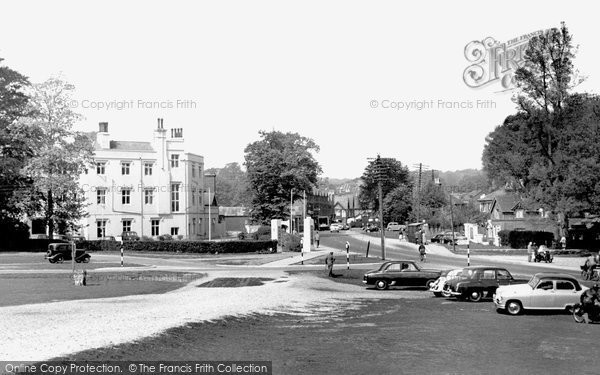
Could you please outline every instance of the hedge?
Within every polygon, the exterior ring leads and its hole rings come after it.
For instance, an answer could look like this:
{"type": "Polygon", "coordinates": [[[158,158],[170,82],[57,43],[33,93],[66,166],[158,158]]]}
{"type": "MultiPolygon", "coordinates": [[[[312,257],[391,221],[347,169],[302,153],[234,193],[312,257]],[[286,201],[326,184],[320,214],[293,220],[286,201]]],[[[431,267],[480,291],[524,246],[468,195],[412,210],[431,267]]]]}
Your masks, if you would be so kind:
{"type": "Polygon", "coordinates": [[[8,239],[0,242],[0,251],[27,251],[36,252],[47,251],[49,243],[65,243],[66,241],[61,240],[39,239],[28,239],[14,240],[8,239]]]}
{"type": "Polygon", "coordinates": [[[76,246],[78,249],[82,249],[90,251],[113,251],[120,250],[121,244],[119,241],[113,240],[84,240],[82,241],[76,242],[76,246]]]}
{"type": "Polygon", "coordinates": [[[124,250],[133,251],[156,251],[186,253],[240,253],[277,251],[277,241],[231,240],[233,241],[190,241],[182,240],[180,241],[130,241],[124,243],[124,250]]]}
{"type": "Polygon", "coordinates": [[[551,248],[554,238],[554,234],[550,232],[540,231],[511,231],[503,230],[498,233],[500,240],[500,244],[503,246],[509,246],[514,249],[522,249],[527,247],[530,241],[538,246],[543,244],[551,248]]]}

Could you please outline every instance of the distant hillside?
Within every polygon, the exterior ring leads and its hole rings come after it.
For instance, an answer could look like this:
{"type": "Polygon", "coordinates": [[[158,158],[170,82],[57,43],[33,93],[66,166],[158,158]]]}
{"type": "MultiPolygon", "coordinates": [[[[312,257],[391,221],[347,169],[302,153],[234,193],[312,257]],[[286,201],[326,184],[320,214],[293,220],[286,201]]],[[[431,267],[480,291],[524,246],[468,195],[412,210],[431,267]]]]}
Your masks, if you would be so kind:
{"type": "MultiPolygon", "coordinates": [[[[486,175],[482,170],[474,169],[463,169],[465,170],[447,171],[422,171],[422,184],[425,184],[429,180],[439,179],[443,186],[451,187],[457,191],[466,192],[476,190],[490,191],[491,187],[486,175]]],[[[334,194],[345,194],[353,192],[358,192],[361,182],[360,176],[351,180],[351,178],[341,179],[323,177],[319,183],[319,190],[324,191],[336,192],[334,194]]],[[[413,176],[415,176],[415,184],[418,173],[416,171],[412,171],[413,176]]]]}

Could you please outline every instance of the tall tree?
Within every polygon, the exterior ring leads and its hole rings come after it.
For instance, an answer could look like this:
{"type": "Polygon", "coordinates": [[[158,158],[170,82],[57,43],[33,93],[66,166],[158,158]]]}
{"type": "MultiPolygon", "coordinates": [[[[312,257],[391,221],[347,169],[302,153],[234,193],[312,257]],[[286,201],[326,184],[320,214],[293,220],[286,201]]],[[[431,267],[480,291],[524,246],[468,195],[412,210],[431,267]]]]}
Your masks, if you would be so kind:
{"type": "MultiPolygon", "coordinates": [[[[33,153],[31,140],[37,136],[34,128],[20,126],[17,120],[28,115],[28,103],[29,99],[25,92],[29,84],[27,78],[15,71],[5,66],[0,66],[0,232],[14,234],[18,233],[27,234],[27,228],[21,223],[24,213],[19,193],[31,186],[32,181],[21,174],[21,170],[27,160],[33,153]]],[[[0,63],[4,60],[0,57],[0,63]]]]}
{"type": "Polygon", "coordinates": [[[78,183],[79,177],[91,165],[93,149],[91,140],[84,134],[72,130],[73,124],[81,118],[69,106],[71,94],[75,87],[57,78],[52,78],[42,83],[33,85],[30,104],[33,112],[30,116],[21,120],[21,126],[39,128],[41,136],[35,140],[35,152],[24,168],[26,175],[33,180],[33,186],[29,196],[29,210],[32,215],[43,215],[51,237],[56,229],[62,233],[74,227],[77,221],[85,215],[84,194],[78,183]]]}
{"type": "Polygon", "coordinates": [[[564,182],[585,178],[595,182],[598,178],[598,173],[590,163],[598,163],[600,154],[591,143],[595,141],[598,122],[597,96],[571,94],[571,90],[580,82],[573,66],[574,48],[567,28],[563,23],[560,28],[551,29],[531,39],[524,57],[525,65],[516,71],[516,79],[520,92],[516,99],[519,111],[509,117],[487,137],[483,155],[484,168],[490,178],[495,180],[496,184],[507,184],[520,191],[530,203],[558,213],[560,224],[564,229],[567,225],[563,218],[578,211],[590,209],[596,211],[600,208],[592,203],[595,199],[574,195],[581,189],[570,190],[564,182]],[[586,150],[585,155],[580,152],[582,148],[586,150]]]}
{"type": "Polygon", "coordinates": [[[403,223],[409,220],[412,209],[413,202],[412,201],[412,188],[410,185],[402,184],[395,188],[386,195],[383,201],[383,214],[384,222],[394,222],[403,223]]]}
{"type": "Polygon", "coordinates": [[[245,148],[245,164],[247,172],[248,183],[251,194],[251,214],[254,219],[260,222],[267,223],[272,219],[277,218],[283,219],[289,217],[289,210],[290,198],[294,200],[302,197],[302,191],[312,191],[318,180],[318,176],[321,172],[321,168],[313,156],[313,152],[319,152],[319,147],[312,139],[304,137],[296,133],[285,133],[277,131],[260,131],[259,135],[263,138],[250,144],[245,148]]]}
{"type": "Polygon", "coordinates": [[[248,195],[248,186],[246,173],[239,164],[234,162],[226,164],[224,168],[213,168],[205,170],[208,173],[214,173],[216,176],[218,203],[223,206],[250,206],[251,200],[248,195]]]}
{"type": "Polygon", "coordinates": [[[399,161],[389,158],[379,158],[369,162],[361,178],[362,182],[360,188],[358,197],[361,207],[375,211],[379,211],[379,206],[378,185],[380,180],[382,185],[382,199],[384,203],[383,211],[384,215],[384,222],[397,218],[405,218],[410,208],[405,205],[411,198],[411,194],[412,185],[408,168],[399,161]],[[388,196],[391,192],[395,192],[392,195],[388,196]]]}

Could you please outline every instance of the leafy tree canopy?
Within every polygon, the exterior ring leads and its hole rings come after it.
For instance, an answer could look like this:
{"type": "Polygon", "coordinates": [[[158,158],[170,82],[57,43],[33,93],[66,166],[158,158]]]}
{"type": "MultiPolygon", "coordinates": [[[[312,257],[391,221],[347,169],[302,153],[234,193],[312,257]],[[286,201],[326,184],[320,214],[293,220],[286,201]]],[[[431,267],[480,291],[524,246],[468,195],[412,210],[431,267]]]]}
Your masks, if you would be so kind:
{"type": "Polygon", "coordinates": [[[285,218],[289,216],[290,193],[293,193],[293,200],[302,197],[302,191],[311,191],[316,185],[321,168],[312,153],[319,151],[319,147],[312,139],[304,137],[296,133],[285,133],[278,131],[259,131],[261,139],[250,144],[245,149],[245,165],[247,172],[248,186],[251,193],[251,215],[258,221],[265,223],[274,218],[285,218]]]}

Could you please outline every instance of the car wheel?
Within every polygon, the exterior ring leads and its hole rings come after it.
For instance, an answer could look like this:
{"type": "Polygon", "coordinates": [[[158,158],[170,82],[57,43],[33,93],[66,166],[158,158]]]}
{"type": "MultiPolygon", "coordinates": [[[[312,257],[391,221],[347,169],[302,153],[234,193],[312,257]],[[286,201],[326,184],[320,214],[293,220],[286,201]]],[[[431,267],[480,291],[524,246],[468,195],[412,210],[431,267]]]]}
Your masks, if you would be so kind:
{"type": "Polygon", "coordinates": [[[58,255],[55,259],[55,262],[59,263],[63,263],[64,259],[62,255],[58,255]]]}
{"type": "Polygon", "coordinates": [[[386,290],[388,288],[388,284],[387,281],[383,280],[377,280],[375,284],[375,287],[379,290],[386,290]]]}
{"type": "Polygon", "coordinates": [[[506,311],[511,315],[519,315],[522,311],[523,309],[521,303],[518,301],[515,300],[507,302],[506,307],[506,311]]]}
{"type": "Polygon", "coordinates": [[[435,282],[435,279],[430,279],[429,281],[428,279],[425,285],[427,289],[430,289],[435,282]]]}
{"type": "Polygon", "coordinates": [[[475,302],[480,302],[483,297],[483,291],[476,290],[469,292],[469,297],[470,301],[475,302]]]}
{"type": "Polygon", "coordinates": [[[84,263],[89,263],[90,259],[89,255],[88,257],[84,257],[83,262],[84,263]]]}
{"type": "Polygon", "coordinates": [[[434,296],[437,297],[442,297],[443,295],[443,293],[441,292],[433,292],[434,296]]]}
{"type": "Polygon", "coordinates": [[[442,292],[441,292],[443,296],[443,297],[448,298],[452,296],[449,289],[447,288],[443,288],[442,292]]]}

